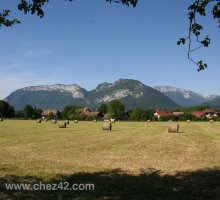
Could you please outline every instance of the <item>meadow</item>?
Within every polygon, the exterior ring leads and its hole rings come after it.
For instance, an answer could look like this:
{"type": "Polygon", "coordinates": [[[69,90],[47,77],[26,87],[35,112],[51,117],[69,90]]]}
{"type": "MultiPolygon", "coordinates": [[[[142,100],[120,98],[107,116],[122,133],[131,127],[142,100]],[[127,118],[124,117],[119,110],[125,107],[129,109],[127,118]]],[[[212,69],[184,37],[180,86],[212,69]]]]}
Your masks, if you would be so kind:
{"type": "Polygon", "coordinates": [[[66,129],[59,129],[57,125],[50,122],[35,123],[37,121],[25,120],[6,120],[0,123],[0,199],[220,199],[220,123],[216,122],[212,124],[208,122],[180,122],[180,133],[168,133],[167,129],[169,122],[119,122],[113,123],[113,131],[103,131],[101,128],[102,122],[79,122],[78,124],[70,122],[66,129]],[[47,183],[51,183],[63,181],[67,181],[71,183],[94,183],[95,187],[95,191],[5,191],[5,183],[36,183],[41,181],[47,183]]]}

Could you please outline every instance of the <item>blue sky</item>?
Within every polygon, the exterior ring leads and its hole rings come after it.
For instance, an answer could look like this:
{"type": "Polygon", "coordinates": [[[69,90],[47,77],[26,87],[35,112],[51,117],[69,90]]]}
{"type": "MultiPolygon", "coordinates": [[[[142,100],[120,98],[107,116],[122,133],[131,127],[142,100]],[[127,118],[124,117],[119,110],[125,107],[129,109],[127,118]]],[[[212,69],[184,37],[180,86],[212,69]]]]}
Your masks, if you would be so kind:
{"type": "Polygon", "coordinates": [[[13,1],[1,0],[1,10],[9,7],[12,11],[12,16],[18,17],[23,23],[10,28],[1,27],[0,33],[0,99],[4,98],[13,91],[19,88],[32,85],[51,84],[61,83],[66,84],[76,83],[88,90],[94,89],[101,82],[113,82],[121,78],[129,78],[139,80],[148,86],[165,85],[174,86],[192,90],[206,95],[215,94],[220,95],[219,79],[220,69],[219,64],[220,32],[214,20],[209,16],[202,21],[205,28],[204,32],[212,37],[212,45],[207,49],[202,49],[193,54],[196,60],[204,59],[209,65],[208,69],[199,73],[196,66],[186,58],[187,48],[177,46],[176,43],[179,37],[187,35],[188,22],[187,17],[187,7],[192,1],[179,0],[155,1],[140,0],[136,8],[128,7],[117,4],[110,4],[102,0],[76,0],[72,2],[58,1],[51,1],[45,8],[45,16],[41,19],[36,16],[24,15],[15,9],[17,0],[13,1]]]}

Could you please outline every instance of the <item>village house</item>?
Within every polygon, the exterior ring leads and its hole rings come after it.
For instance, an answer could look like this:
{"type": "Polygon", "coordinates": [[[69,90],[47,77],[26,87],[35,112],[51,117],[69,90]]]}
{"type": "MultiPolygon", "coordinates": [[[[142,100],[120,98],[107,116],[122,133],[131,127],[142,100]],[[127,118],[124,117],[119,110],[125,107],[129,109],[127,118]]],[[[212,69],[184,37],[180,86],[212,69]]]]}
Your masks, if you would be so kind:
{"type": "Polygon", "coordinates": [[[217,117],[217,115],[214,110],[208,108],[202,111],[196,111],[192,112],[192,115],[198,118],[205,118],[210,119],[214,117],[217,117]]]}
{"type": "Polygon", "coordinates": [[[44,109],[41,114],[42,118],[44,119],[48,118],[49,113],[53,113],[54,119],[58,119],[58,117],[59,113],[57,109],[44,109]]]}
{"type": "Polygon", "coordinates": [[[103,118],[104,115],[101,113],[97,111],[92,111],[88,108],[86,107],[82,110],[84,111],[80,114],[82,115],[94,117],[98,119],[99,118],[103,118]]]}
{"type": "Polygon", "coordinates": [[[173,113],[169,111],[160,109],[157,109],[154,114],[154,116],[158,118],[159,120],[160,118],[161,117],[168,117],[173,116],[173,113]]]}
{"type": "Polygon", "coordinates": [[[180,115],[184,115],[186,113],[182,112],[173,112],[173,115],[180,116],[180,115]]]}

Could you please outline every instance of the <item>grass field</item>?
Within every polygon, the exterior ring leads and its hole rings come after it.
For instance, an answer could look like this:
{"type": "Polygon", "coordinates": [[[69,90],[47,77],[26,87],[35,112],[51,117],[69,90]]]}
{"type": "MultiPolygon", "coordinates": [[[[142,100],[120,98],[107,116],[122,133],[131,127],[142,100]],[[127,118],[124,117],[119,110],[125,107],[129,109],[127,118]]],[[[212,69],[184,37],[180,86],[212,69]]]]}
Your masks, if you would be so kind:
{"type": "Polygon", "coordinates": [[[189,124],[185,122],[180,122],[180,133],[176,134],[167,132],[168,122],[147,123],[145,122],[117,122],[113,124],[113,130],[110,132],[101,130],[102,122],[80,122],[77,124],[71,122],[66,129],[59,129],[57,125],[49,122],[43,122],[39,125],[34,121],[6,120],[0,124],[0,199],[95,199],[220,199],[220,123],[197,122],[193,122],[189,124]],[[44,191],[40,192],[26,191],[12,191],[10,192],[5,190],[5,183],[36,183],[40,181],[47,183],[66,181],[73,183],[95,183],[95,191],[44,191]]]}

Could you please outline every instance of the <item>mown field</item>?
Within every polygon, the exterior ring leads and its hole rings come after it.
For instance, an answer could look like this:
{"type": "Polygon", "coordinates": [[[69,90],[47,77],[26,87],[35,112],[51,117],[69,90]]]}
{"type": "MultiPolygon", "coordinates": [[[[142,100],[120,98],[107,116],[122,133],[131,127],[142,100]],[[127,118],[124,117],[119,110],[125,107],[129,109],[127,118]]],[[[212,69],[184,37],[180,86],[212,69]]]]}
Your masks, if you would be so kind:
{"type": "Polygon", "coordinates": [[[141,122],[117,122],[113,124],[113,130],[110,132],[101,130],[102,122],[79,122],[78,124],[71,122],[66,129],[59,129],[57,125],[50,122],[43,122],[39,124],[34,121],[6,120],[0,124],[0,199],[220,199],[220,123],[196,122],[192,122],[189,124],[185,122],[180,122],[180,133],[168,133],[167,129],[169,122],[157,122],[153,123],[141,122]],[[34,191],[12,191],[10,192],[5,190],[5,183],[37,183],[41,181],[47,183],[66,181],[70,183],[95,183],[95,191],[34,191]]]}

